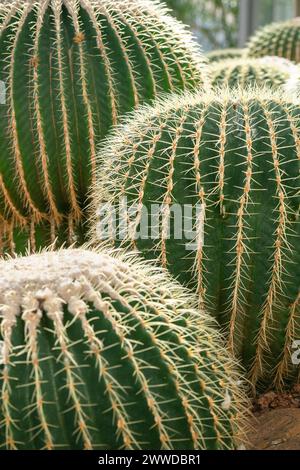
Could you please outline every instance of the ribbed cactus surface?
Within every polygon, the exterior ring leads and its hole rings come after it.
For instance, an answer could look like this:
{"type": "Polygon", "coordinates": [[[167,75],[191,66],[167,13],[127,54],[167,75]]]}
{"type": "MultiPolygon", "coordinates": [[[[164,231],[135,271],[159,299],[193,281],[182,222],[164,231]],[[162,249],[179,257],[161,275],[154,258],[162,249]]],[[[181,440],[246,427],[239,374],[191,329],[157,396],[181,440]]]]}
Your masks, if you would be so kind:
{"type": "Polygon", "coordinates": [[[298,63],[300,62],[300,18],[295,18],[288,21],[269,24],[258,31],[249,41],[247,54],[252,57],[262,57],[268,55],[283,57],[298,63]]]}
{"type": "Polygon", "coordinates": [[[232,48],[224,48],[226,49],[214,50],[210,52],[206,55],[210,63],[221,62],[225,60],[230,59],[241,58],[246,55],[246,49],[232,48]]]}
{"type": "Polygon", "coordinates": [[[251,91],[239,91],[189,94],[142,109],[105,144],[106,171],[100,176],[94,192],[94,216],[101,208],[103,220],[98,220],[95,241],[107,233],[101,229],[106,219],[101,203],[107,201],[118,212],[119,201],[126,196],[128,209],[127,228],[119,238],[119,232],[108,232],[109,237],[134,245],[148,257],[156,257],[183,283],[194,286],[201,301],[226,329],[229,348],[241,357],[253,384],[259,380],[269,385],[273,380],[276,385],[297,377],[297,366],[292,363],[291,354],[294,340],[300,339],[299,318],[300,254],[299,205],[300,105],[282,94],[258,88],[251,91]],[[190,246],[190,233],[181,228],[192,219],[194,246],[190,246]],[[144,210],[151,214],[151,228],[143,237],[139,235],[149,217],[144,210]],[[154,217],[158,207],[153,209],[154,202],[160,208],[159,218],[154,217]],[[203,209],[193,216],[195,206],[203,209]]]}
{"type": "Polygon", "coordinates": [[[203,59],[198,47],[181,24],[172,19],[156,1],[140,0],[18,0],[10,2],[0,1],[0,77],[1,89],[0,112],[0,220],[4,248],[7,252],[14,243],[18,252],[22,251],[27,244],[19,246],[15,227],[23,227],[23,233],[31,231],[27,241],[31,242],[34,229],[39,229],[48,223],[48,230],[42,229],[43,246],[53,242],[59,232],[69,232],[65,239],[72,238],[79,222],[83,219],[87,193],[95,175],[96,157],[96,146],[123,114],[142,103],[153,99],[161,92],[168,92],[201,86],[205,80],[203,59]],[[15,232],[17,241],[11,240],[15,232]]]}
{"type": "Polygon", "coordinates": [[[256,85],[264,87],[268,86],[275,89],[283,86],[288,82],[295,82],[299,79],[300,69],[290,61],[276,57],[257,58],[259,59],[244,58],[230,59],[215,63],[210,66],[210,73],[213,86],[227,86],[231,88],[239,86],[244,87],[256,85]]]}
{"type": "Polygon", "coordinates": [[[0,299],[1,303],[0,422],[0,441],[2,449],[215,449],[234,448],[241,431],[244,401],[240,378],[235,366],[208,316],[194,309],[194,298],[159,269],[147,266],[130,255],[113,254],[80,250],[64,250],[57,252],[48,252],[1,262],[0,299]]]}

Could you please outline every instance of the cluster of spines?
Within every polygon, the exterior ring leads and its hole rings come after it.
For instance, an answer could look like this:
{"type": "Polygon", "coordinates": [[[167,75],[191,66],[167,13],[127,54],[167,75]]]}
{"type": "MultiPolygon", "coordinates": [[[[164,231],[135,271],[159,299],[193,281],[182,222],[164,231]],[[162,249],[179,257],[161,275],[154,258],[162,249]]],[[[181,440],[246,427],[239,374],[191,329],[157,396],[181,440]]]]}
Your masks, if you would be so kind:
{"type": "Polygon", "coordinates": [[[243,394],[234,363],[223,347],[221,338],[214,330],[208,317],[194,308],[194,299],[158,269],[147,266],[133,256],[115,256],[79,250],[69,250],[0,262],[6,273],[0,284],[1,308],[1,419],[0,434],[4,448],[13,449],[26,447],[53,449],[61,447],[84,448],[114,448],[133,449],[154,447],[164,449],[183,448],[235,448],[234,438],[239,432],[244,411],[243,394]]]}
{"type": "Polygon", "coordinates": [[[126,1],[45,0],[41,1],[20,1],[0,3],[0,25],[1,79],[6,85],[6,102],[1,113],[2,128],[0,153],[8,164],[1,165],[0,178],[1,224],[6,239],[5,250],[10,251],[12,228],[47,223],[49,232],[58,236],[60,226],[72,218],[74,237],[77,225],[82,219],[89,186],[95,176],[96,146],[105,135],[111,125],[115,125],[123,114],[141,103],[154,98],[162,91],[175,91],[203,84],[206,79],[201,53],[185,28],[168,16],[167,11],[157,3],[144,0],[126,1]]]}
{"type": "Polygon", "coordinates": [[[299,17],[285,22],[277,23],[273,23],[262,28],[250,39],[248,46],[247,54],[251,57],[276,56],[283,57],[298,63],[300,62],[300,24],[299,17]]]}
{"type": "Polygon", "coordinates": [[[244,87],[258,85],[256,86],[266,87],[268,86],[276,88],[280,87],[284,88],[287,82],[292,83],[296,83],[299,79],[299,69],[294,64],[282,59],[282,64],[279,58],[266,57],[257,59],[245,58],[230,59],[215,63],[210,66],[210,74],[213,86],[228,86],[231,88],[239,86],[244,87]]]}
{"type": "Polygon", "coordinates": [[[105,144],[106,168],[100,172],[94,194],[93,215],[101,202],[118,203],[120,195],[127,196],[128,205],[136,208],[129,217],[129,227],[124,243],[133,243],[147,256],[155,256],[181,281],[195,286],[201,301],[227,327],[228,345],[233,352],[242,355],[253,385],[259,381],[280,386],[291,378],[295,380],[296,368],[291,363],[285,343],[292,344],[298,330],[299,306],[299,225],[298,221],[299,201],[299,107],[287,96],[258,88],[250,91],[236,91],[224,93],[187,95],[158,103],[154,108],[143,109],[135,114],[123,129],[117,129],[114,136],[105,144]],[[191,254],[185,250],[186,239],[178,240],[167,236],[171,222],[172,203],[195,204],[200,202],[203,208],[204,242],[195,239],[197,247],[191,254]],[[142,207],[150,207],[150,202],[162,205],[161,217],[156,230],[160,235],[153,240],[143,240],[135,237],[139,231],[142,207]]]}

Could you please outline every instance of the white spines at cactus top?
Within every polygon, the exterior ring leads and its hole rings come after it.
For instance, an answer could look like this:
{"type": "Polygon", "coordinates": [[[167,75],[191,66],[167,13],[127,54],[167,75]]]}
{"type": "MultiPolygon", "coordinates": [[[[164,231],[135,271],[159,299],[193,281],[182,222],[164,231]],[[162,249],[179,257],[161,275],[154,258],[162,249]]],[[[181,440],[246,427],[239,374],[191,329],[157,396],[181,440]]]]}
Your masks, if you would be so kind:
{"type": "Polygon", "coordinates": [[[0,301],[1,307],[0,446],[5,449],[218,449],[235,448],[242,429],[244,399],[235,365],[223,346],[221,336],[214,330],[210,318],[194,309],[195,299],[161,270],[136,259],[135,255],[77,250],[63,250],[59,252],[46,252],[28,257],[1,261],[0,301]]]}

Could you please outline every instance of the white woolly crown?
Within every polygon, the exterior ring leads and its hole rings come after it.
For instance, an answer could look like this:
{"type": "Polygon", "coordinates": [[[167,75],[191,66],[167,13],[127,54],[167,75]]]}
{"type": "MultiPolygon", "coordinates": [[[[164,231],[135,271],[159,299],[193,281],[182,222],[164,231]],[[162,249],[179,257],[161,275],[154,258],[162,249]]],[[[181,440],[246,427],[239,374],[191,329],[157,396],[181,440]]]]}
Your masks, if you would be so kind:
{"type": "Polygon", "coordinates": [[[112,277],[117,272],[126,270],[125,264],[106,254],[77,249],[71,249],[69,250],[62,250],[55,252],[46,251],[42,253],[34,254],[29,257],[19,257],[0,261],[0,268],[2,272],[0,280],[0,296],[3,297],[8,290],[15,289],[19,291],[26,288],[29,284],[36,289],[43,288],[44,284],[48,286],[52,285],[61,291],[61,283],[67,280],[74,281],[83,276],[92,281],[95,279],[112,277]]]}
{"type": "Polygon", "coordinates": [[[165,295],[177,301],[177,307],[181,308],[184,304],[187,308],[196,304],[195,299],[187,296],[185,291],[176,284],[169,281],[169,276],[162,270],[138,261],[135,255],[122,254],[117,251],[111,252],[98,252],[81,249],[71,249],[54,252],[46,251],[26,257],[18,257],[0,261],[0,269],[2,273],[0,281],[0,317],[9,322],[11,326],[16,323],[16,317],[21,311],[32,312],[45,311],[51,319],[53,312],[62,312],[63,304],[68,304],[68,311],[76,316],[88,311],[88,303],[92,303],[99,310],[106,311],[106,303],[102,301],[102,294],[107,294],[113,300],[117,300],[122,304],[126,303],[126,290],[142,293],[146,289],[151,290],[154,299],[161,298],[162,304],[165,295]]]}

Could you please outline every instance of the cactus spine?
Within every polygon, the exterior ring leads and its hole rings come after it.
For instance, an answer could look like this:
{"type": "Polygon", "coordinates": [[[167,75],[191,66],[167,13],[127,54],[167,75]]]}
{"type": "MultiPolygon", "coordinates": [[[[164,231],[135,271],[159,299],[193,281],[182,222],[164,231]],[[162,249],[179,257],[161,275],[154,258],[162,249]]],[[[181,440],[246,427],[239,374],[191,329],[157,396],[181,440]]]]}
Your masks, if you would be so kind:
{"type": "MultiPolygon", "coordinates": [[[[194,287],[205,306],[226,329],[229,349],[241,357],[253,384],[280,386],[297,377],[297,367],[292,364],[290,354],[293,340],[300,337],[299,320],[299,282],[300,276],[299,205],[300,105],[284,94],[258,88],[251,91],[241,91],[189,94],[159,103],[154,107],[142,109],[106,142],[104,153],[108,168],[99,177],[94,192],[93,215],[102,202],[108,201],[118,210],[119,197],[124,195],[135,210],[129,213],[128,230],[125,235],[125,243],[134,244],[146,257],[157,257],[181,282],[194,287]],[[202,218],[204,226],[204,241],[195,235],[193,251],[187,251],[186,246],[191,241],[185,231],[178,237],[175,233],[174,204],[180,205],[182,215],[186,207],[195,206],[202,203],[202,218]],[[156,203],[161,207],[160,220],[156,220],[155,237],[138,237],[144,221],[142,217],[145,208],[153,215],[151,203],[156,203]]],[[[194,217],[194,228],[199,227],[194,217]]],[[[97,244],[98,233],[93,236],[97,244]]]]}
{"type": "Polygon", "coordinates": [[[210,66],[210,71],[212,83],[214,87],[221,86],[226,86],[233,88],[238,86],[245,87],[250,85],[267,86],[274,88],[282,87],[288,82],[296,82],[299,78],[300,69],[291,62],[283,59],[277,58],[267,57],[265,58],[252,59],[246,58],[231,59],[215,63],[210,66]]]}
{"type": "Polygon", "coordinates": [[[288,21],[270,24],[264,27],[255,34],[250,40],[248,46],[248,55],[251,57],[276,56],[283,57],[298,63],[300,62],[300,18],[295,18],[288,21]]]}
{"type": "Polygon", "coordinates": [[[194,299],[162,271],[137,260],[133,256],[71,249],[32,255],[0,262],[2,275],[0,282],[2,348],[0,370],[1,410],[0,429],[1,447],[9,449],[103,449],[222,449],[236,447],[235,438],[240,434],[244,411],[244,399],[236,367],[222,343],[222,339],[214,329],[208,316],[194,309],[194,299]]]}
{"type": "Polygon", "coordinates": [[[96,146],[124,113],[133,109],[139,104],[153,99],[161,92],[168,92],[200,86],[205,80],[203,58],[192,38],[179,23],[172,19],[158,3],[146,0],[38,0],[17,0],[12,2],[0,2],[0,82],[5,88],[5,101],[0,100],[0,230],[3,240],[3,251],[9,251],[14,246],[17,251],[24,251],[26,245],[47,245],[62,233],[66,240],[73,239],[77,227],[84,218],[84,209],[90,184],[94,180],[96,146]],[[18,242],[28,233],[25,243],[18,242]],[[35,229],[39,234],[35,240],[35,229]],[[20,227],[23,235],[19,237],[20,227]]]}
{"type": "Polygon", "coordinates": [[[246,49],[230,48],[226,48],[228,49],[215,50],[208,53],[207,53],[206,57],[207,57],[210,63],[214,63],[218,62],[222,63],[225,60],[241,58],[245,56],[246,56],[246,49]]]}

